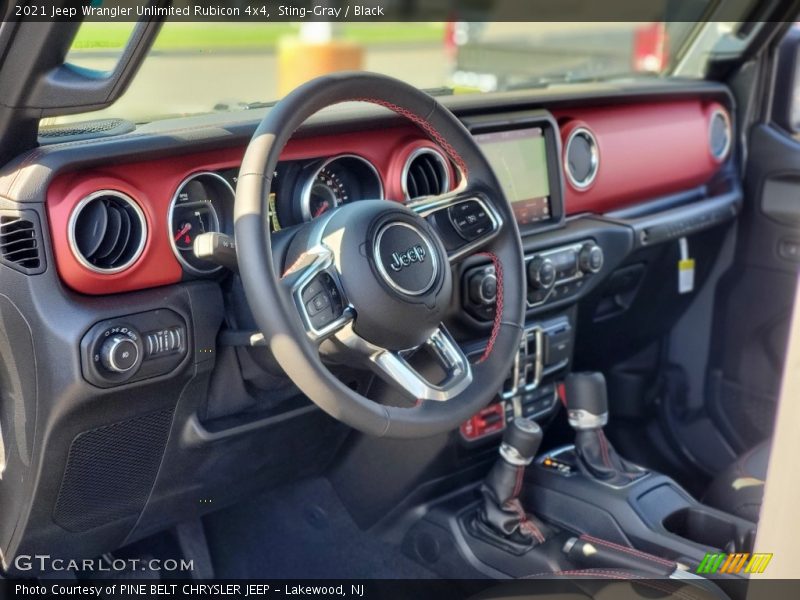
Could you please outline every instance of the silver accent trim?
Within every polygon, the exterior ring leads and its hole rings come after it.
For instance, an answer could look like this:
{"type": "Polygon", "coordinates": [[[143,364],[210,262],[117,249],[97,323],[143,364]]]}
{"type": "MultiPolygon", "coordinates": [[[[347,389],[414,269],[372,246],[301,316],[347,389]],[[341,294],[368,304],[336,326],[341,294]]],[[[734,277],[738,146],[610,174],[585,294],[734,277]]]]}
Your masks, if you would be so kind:
{"type": "Polygon", "coordinates": [[[565,554],[569,554],[569,553],[578,541],[578,537],[572,537],[567,540],[562,548],[562,552],[565,554]]]}
{"type": "Polygon", "coordinates": [[[284,277],[300,272],[298,278],[291,284],[291,293],[309,338],[313,341],[319,343],[353,320],[355,316],[355,312],[353,308],[346,300],[334,263],[334,254],[325,244],[319,243],[303,253],[304,263],[300,265],[293,265],[292,271],[286,273],[284,277]],[[316,276],[326,271],[332,277],[342,296],[343,308],[341,316],[319,330],[314,327],[306,310],[302,297],[304,290],[316,276]]]}
{"type": "Polygon", "coordinates": [[[373,254],[377,268],[386,283],[396,291],[409,296],[419,296],[424,294],[429,291],[436,281],[438,277],[440,268],[436,251],[430,239],[423,231],[411,224],[403,221],[392,221],[382,226],[375,237],[373,244],[373,254]],[[380,252],[380,245],[383,235],[393,227],[404,227],[416,233],[422,239],[426,246],[428,254],[433,264],[433,269],[431,277],[423,289],[416,291],[409,290],[397,284],[393,279],[383,263],[382,256],[380,252]]]}
{"type": "Polygon", "coordinates": [[[147,221],[141,208],[132,197],[122,192],[115,190],[104,189],[92,193],[86,196],[73,208],[68,221],[68,242],[73,255],[82,266],[93,272],[101,274],[112,274],[121,272],[131,267],[141,256],[145,247],[148,235],[147,221]],[[94,200],[104,196],[110,196],[120,199],[132,208],[140,221],[141,231],[141,239],[132,257],[125,264],[109,269],[99,268],[89,262],[78,249],[75,236],[75,228],[77,219],[85,207],[94,200]]]}
{"type": "Polygon", "coordinates": [[[482,237],[467,243],[456,250],[448,254],[448,260],[452,263],[469,254],[498,235],[503,225],[503,219],[495,208],[478,196],[459,196],[432,197],[417,199],[406,206],[422,217],[425,218],[438,211],[445,210],[467,201],[476,201],[483,207],[491,219],[493,227],[491,232],[482,237]]]}
{"type": "MultiPolygon", "coordinates": [[[[229,190],[231,195],[229,199],[230,206],[232,207],[235,200],[235,190],[227,180],[217,173],[209,171],[203,171],[192,174],[181,182],[174,193],[168,209],[167,222],[167,231],[168,237],[173,253],[184,269],[192,273],[200,275],[211,274],[221,269],[222,265],[217,265],[207,269],[200,269],[190,264],[182,255],[182,251],[178,249],[174,239],[173,222],[173,216],[179,194],[184,187],[190,182],[197,178],[209,176],[220,181],[229,190]]],[[[220,228],[219,217],[213,203],[209,203],[214,222],[214,232],[220,232],[220,228]]],[[[194,250],[188,250],[190,253],[194,250]]]]}
{"type": "Polygon", "coordinates": [[[500,455],[505,461],[514,466],[529,466],[533,461],[535,457],[525,458],[520,455],[517,449],[503,441],[500,446],[499,451],[500,455]]]}
{"type": "Polygon", "coordinates": [[[733,137],[733,132],[730,117],[725,110],[718,108],[711,112],[711,116],[708,123],[708,137],[709,151],[713,158],[720,163],[727,159],[732,145],[733,137]],[[712,145],[712,130],[714,119],[719,115],[724,121],[727,134],[727,140],[722,152],[718,155],[713,152],[712,145]]]}
{"type": "Polygon", "coordinates": [[[599,170],[600,159],[598,143],[594,134],[587,127],[577,127],[569,135],[564,146],[564,170],[570,184],[577,190],[582,191],[590,187],[595,180],[599,170]],[[570,170],[568,157],[570,146],[574,139],[579,135],[585,138],[589,142],[591,149],[591,159],[590,157],[591,170],[585,181],[578,181],[570,170]]]}
{"type": "Polygon", "coordinates": [[[115,373],[123,374],[131,370],[138,365],[139,357],[139,349],[137,344],[131,338],[118,334],[109,339],[111,343],[107,350],[104,346],[101,350],[101,360],[106,367],[115,373]],[[133,345],[135,353],[135,357],[134,361],[129,367],[125,368],[121,367],[116,361],[115,352],[118,347],[124,343],[129,343],[133,345]]]}
{"type": "Polygon", "coordinates": [[[370,161],[359,155],[346,153],[327,158],[307,177],[302,186],[300,198],[300,210],[302,218],[306,222],[312,219],[310,208],[310,195],[313,184],[319,174],[322,170],[338,160],[348,158],[357,160],[365,164],[374,175],[378,184],[379,192],[379,197],[375,199],[385,199],[385,195],[383,183],[379,172],[375,166],[370,161]]]}
{"type": "Polygon", "coordinates": [[[583,409],[570,409],[567,411],[568,421],[571,427],[578,430],[584,430],[595,429],[603,427],[608,423],[608,412],[597,415],[593,414],[583,409]]]}
{"type": "MultiPolygon", "coordinates": [[[[426,154],[433,156],[442,168],[444,176],[444,181],[439,192],[433,196],[444,194],[450,190],[450,170],[448,162],[442,153],[430,147],[424,146],[416,149],[410,153],[405,162],[401,174],[401,188],[406,202],[411,201],[407,187],[407,180],[410,167],[414,160],[419,157],[426,154]]],[[[431,197],[430,196],[420,196],[413,199],[415,201],[427,197],[431,197]]]]}
{"type": "Polygon", "coordinates": [[[512,378],[513,384],[512,389],[501,393],[501,397],[505,400],[513,399],[527,392],[533,391],[538,388],[544,373],[544,340],[545,330],[541,325],[537,324],[525,329],[512,368],[512,378]],[[534,370],[532,383],[526,383],[532,366],[534,370]],[[534,355],[535,360],[532,365],[526,357],[534,355]],[[534,351],[529,350],[531,341],[534,345],[534,351]]]}
{"type": "Polygon", "coordinates": [[[420,347],[404,352],[393,352],[372,344],[354,332],[351,321],[336,333],[336,338],[345,346],[367,357],[373,370],[387,382],[396,384],[412,397],[421,400],[444,402],[456,397],[468,387],[472,381],[472,372],[470,363],[466,356],[442,325],[420,347]],[[424,346],[428,347],[438,360],[446,375],[441,383],[433,384],[426,379],[405,360],[404,356],[424,346]]]}

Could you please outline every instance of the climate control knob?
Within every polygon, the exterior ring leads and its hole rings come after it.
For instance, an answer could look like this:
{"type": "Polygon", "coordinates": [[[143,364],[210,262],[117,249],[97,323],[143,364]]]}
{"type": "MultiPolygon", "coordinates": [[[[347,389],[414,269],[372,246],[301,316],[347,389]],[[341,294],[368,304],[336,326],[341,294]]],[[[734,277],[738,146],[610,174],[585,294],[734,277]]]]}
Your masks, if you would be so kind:
{"type": "Polygon", "coordinates": [[[527,268],[529,285],[535,289],[546,290],[552,288],[556,281],[556,269],[553,261],[548,258],[539,256],[535,256],[529,263],[527,268]]]}
{"type": "Polygon", "coordinates": [[[488,306],[494,304],[497,296],[497,279],[494,271],[484,271],[474,274],[469,280],[469,298],[472,303],[478,306],[488,306]]]}
{"type": "Polygon", "coordinates": [[[579,251],[578,260],[579,268],[585,273],[596,273],[600,271],[604,263],[604,254],[602,248],[594,242],[586,242],[579,251]]]}
{"type": "Polygon", "coordinates": [[[139,361],[139,349],[134,340],[127,336],[120,334],[114,334],[104,341],[100,349],[100,362],[109,372],[122,374],[126,373],[136,367],[139,361]]]}

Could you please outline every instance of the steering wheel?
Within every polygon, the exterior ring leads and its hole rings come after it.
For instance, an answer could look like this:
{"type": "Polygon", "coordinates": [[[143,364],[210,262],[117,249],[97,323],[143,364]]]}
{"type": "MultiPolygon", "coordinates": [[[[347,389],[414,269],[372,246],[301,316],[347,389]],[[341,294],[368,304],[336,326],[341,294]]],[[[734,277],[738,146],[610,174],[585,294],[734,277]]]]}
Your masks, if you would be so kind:
{"type": "Polygon", "coordinates": [[[513,212],[489,164],[466,128],[435,99],[398,79],[360,72],[325,75],[298,87],[268,112],[252,137],[242,163],[236,191],[235,232],[239,269],[248,303],[275,359],[301,391],[331,416],[367,434],[399,438],[420,438],[454,429],[490,402],[501,387],[518,351],[524,319],[524,256],[513,212]],[[343,205],[304,225],[295,236],[283,265],[275,265],[268,222],[268,196],[280,153],[295,130],[310,116],[329,105],[358,100],[384,106],[414,123],[444,150],[459,172],[460,184],[455,191],[403,205],[392,201],[366,200],[343,205]],[[472,364],[441,323],[454,301],[452,266],[475,252],[485,254],[495,266],[497,281],[496,313],[486,351],[472,364]],[[324,364],[320,350],[323,343],[345,353],[349,363],[368,367],[395,389],[413,400],[408,407],[384,405],[364,397],[337,379],[324,364]],[[411,357],[423,356],[437,369],[435,379],[411,357]]]}

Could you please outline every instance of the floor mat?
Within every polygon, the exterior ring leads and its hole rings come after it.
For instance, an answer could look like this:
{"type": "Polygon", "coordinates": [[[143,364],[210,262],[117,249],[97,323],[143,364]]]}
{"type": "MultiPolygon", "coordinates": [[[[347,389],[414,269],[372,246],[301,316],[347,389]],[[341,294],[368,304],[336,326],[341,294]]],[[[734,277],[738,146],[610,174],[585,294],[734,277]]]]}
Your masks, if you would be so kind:
{"type": "Polygon", "coordinates": [[[315,479],[296,484],[209,516],[206,520],[206,529],[217,578],[334,578],[419,579],[436,577],[432,572],[401,554],[398,549],[356,526],[327,480],[315,479]]]}

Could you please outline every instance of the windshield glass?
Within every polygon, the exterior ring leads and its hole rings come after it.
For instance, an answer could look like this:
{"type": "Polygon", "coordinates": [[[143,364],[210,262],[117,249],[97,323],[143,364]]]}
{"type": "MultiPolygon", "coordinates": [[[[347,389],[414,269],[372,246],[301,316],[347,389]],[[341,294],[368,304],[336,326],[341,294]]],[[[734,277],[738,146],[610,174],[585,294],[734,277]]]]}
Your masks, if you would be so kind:
{"type": "MultiPolygon", "coordinates": [[[[440,94],[513,90],[589,80],[669,76],[679,50],[699,29],[696,22],[594,23],[519,22],[303,23],[202,23],[166,22],[145,62],[123,97],[110,108],[87,115],[74,115],[57,121],[115,117],[141,122],[172,116],[245,109],[276,100],[307,79],[329,71],[360,69],[387,74],[440,94]]],[[[132,24],[86,23],[82,24],[67,60],[74,65],[101,71],[113,69],[130,34],[132,24]]],[[[727,24],[715,23],[703,30],[707,46],[730,30],[727,24]]],[[[695,65],[694,76],[702,75],[702,65],[695,65]]]]}

